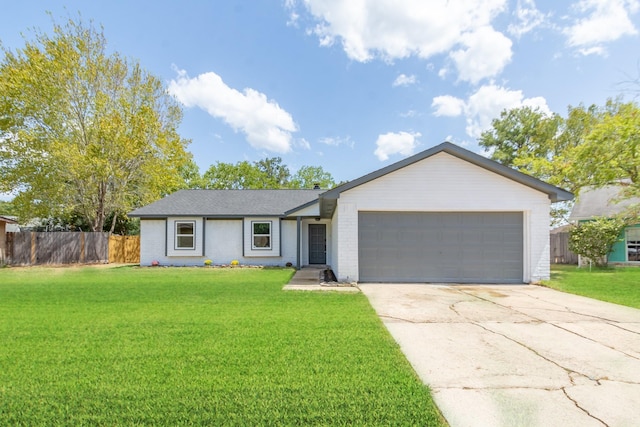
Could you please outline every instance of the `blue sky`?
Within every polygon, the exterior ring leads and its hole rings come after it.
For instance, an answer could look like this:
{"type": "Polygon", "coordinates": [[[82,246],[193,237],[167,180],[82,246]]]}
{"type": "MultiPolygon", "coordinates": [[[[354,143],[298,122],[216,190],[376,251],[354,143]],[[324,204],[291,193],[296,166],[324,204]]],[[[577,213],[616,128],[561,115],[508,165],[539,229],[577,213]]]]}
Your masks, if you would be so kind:
{"type": "Polygon", "coordinates": [[[83,19],[103,25],[109,49],[138,60],[149,71],[163,80],[172,94],[185,106],[180,135],[193,141],[189,148],[202,172],[217,161],[233,162],[280,156],[293,173],[303,165],[320,165],[338,181],[350,180],[447,140],[480,153],[476,138],[504,108],[531,105],[563,114],[569,105],[600,104],[622,93],[624,82],[640,74],[640,0],[511,1],[503,0],[303,0],[63,1],[51,2],[25,0],[2,3],[0,18],[0,39],[6,48],[15,49],[23,46],[22,33],[32,40],[31,27],[51,33],[49,10],[59,23],[80,13],[83,19]]]}

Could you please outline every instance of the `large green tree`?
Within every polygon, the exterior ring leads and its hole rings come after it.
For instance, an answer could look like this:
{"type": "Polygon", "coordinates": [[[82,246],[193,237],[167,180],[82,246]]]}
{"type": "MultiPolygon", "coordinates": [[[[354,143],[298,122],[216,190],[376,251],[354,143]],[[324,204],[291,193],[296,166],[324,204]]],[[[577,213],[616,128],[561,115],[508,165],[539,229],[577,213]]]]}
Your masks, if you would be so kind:
{"type": "Polygon", "coordinates": [[[316,185],[323,189],[329,189],[335,187],[336,184],[332,176],[329,172],[324,171],[322,167],[316,166],[302,166],[291,178],[289,185],[290,188],[296,188],[305,189],[314,188],[316,185]]]}
{"type": "Polygon", "coordinates": [[[186,150],[187,142],[178,135],[177,128],[181,120],[181,111],[176,101],[168,95],[161,81],[141,68],[139,63],[108,52],[106,39],[102,30],[78,21],[70,20],[61,26],[54,22],[53,36],[36,31],[34,41],[26,40],[24,48],[13,51],[0,46],[4,56],[0,64],[0,190],[18,192],[13,203],[22,218],[79,215],[95,230],[102,230],[108,216],[115,218],[135,207],[151,202],[181,186],[183,179],[180,170],[190,158],[186,150]]]}
{"type": "Polygon", "coordinates": [[[596,121],[591,127],[583,142],[578,148],[575,155],[576,167],[573,172],[583,182],[597,187],[623,182],[625,189],[623,197],[640,196],[640,108],[637,104],[630,102],[625,103],[609,101],[596,121]]]}
{"type": "Polygon", "coordinates": [[[222,162],[218,162],[210,167],[203,175],[204,187],[210,189],[256,189],[269,188],[267,177],[256,167],[247,161],[241,161],[235,164],[222,162]]]}
{"type": "Polygon", "coordinates": [[[640,168],[640,157],[636,147],[640,141],[640,111],[635,103],[623,103],[617,100],[610,100],[603,106],[569,106],[566,119],[556,114],[549,115],[527,107],[504,111],[499,118],[492,121],[492,129],[485,131],[479,139],[479,144],[490,152],[494,160],[575,192],[588,185],[599,187],[627,179],[636,182],[640,168]]]}
{"type": "Polygon", "coordinates": [[[562,122],[562,118],[556,114],[549,115],[537,108],[526,106],[502,111],[500,117],[492,120],[492,128],[482,133],[479,140],[479,145],[490,151],[493,159],[505,165],[526,171],[530,167],[529,163],[522,159],[539,158],[547,158],[552,150],[552,141],[557,134],[562,122]]]}
{"type": "MultiPolygon", "coordinates": [[[[635,102],[623,102],[619,99],[610,99],[602,106],[569,106],[566,119],[556,114],[550,115],[526,107],[505,111],[492,122],[492,128],[483,133],[478,141],[480,145],[490,151],[493,159],[543,180],[567,189],[579,195],[580,189],[588,186],[597,188],[612,184],[622,184],[625,189],[622,197],[640,196],[640,108],[635,102]]],[[[556,219],[561,219],[568,206],[562,206],[554,213],[556,219]]]]}
{"type": "Polygon", "coordinates": [[[322,188],[331,188],[336,185],[331,175],[318,166],[303,166],[292,176],[287,166],[283,164],[280,157],[262,159],[252,163],[245,161],[240,161],[235,164],[222,162],[218,162],[210,167],[202,176],[202,188],[217,189],[311,189],[317,184],[322,188]]]}

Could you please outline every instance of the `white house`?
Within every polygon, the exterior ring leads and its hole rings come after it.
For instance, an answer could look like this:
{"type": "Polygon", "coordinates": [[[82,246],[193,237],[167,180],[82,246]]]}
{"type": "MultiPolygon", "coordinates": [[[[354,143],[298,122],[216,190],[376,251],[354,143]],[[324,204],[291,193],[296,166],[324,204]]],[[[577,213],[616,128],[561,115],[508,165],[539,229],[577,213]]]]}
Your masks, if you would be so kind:
{"type": "Polygon", "coordinates": [[[150,265],[154,260],[163,265],[201,265],[207,259],[226,264],[235,259],[244,264],[275,265],[329,265],[340,280],[367,282],[518,283],[535,282],[549,277],[549,212],[551,203],[572,199],[572,194],[452,144],[447,142],[330,190],[182,190],[129,214],[141,218],[141,265],[150,265]]]}

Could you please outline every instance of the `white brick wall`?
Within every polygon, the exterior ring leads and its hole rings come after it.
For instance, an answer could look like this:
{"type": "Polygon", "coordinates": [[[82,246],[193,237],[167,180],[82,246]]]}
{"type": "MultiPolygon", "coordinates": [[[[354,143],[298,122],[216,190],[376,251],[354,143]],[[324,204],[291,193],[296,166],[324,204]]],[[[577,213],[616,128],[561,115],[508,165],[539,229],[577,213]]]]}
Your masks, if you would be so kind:
{"type": "MultiPolygon", "coordinates": [[[[243,219],[211,220],[205,220],[204,247],[204,256],[201,257],[203,240],[199,232],[196,242],[200,241],[193,256],[185,256],[184,252],[174,255],[175,251],[168,250],[168,256],[164,255],[167,247],[171,249],[173,245],[173,223],[176,218],[169,218],[169,229],[165,220],[154,220],[142,219],[141,224],[141,265],[148,266],[154,261],[158,261],[161,265],[184,266],[202,266],[205,259],[211,259],[214,264],[228,264],[233,260],[238,260],[241,264],[252,265],[284,266],[287,262],[296,263],[296,221],[285,220],[281,222],[276,218],[269,218],[278,226],[274,228],[275,238],[274,244],[280,240],[278,227],[282,227],[280,246],[281,256],[273,253],[265,253],[261,256],[243,256],[243,219]],[[165,235],[169,243],[165,242],[165,235]]],[[[198,225],[197,230],[202,228],[198,225]]]]}
{"type": "Polygon", "coordinates": [[[339,248],[338,259],[332,267],[340,280],[358,280],[358,211],[507,211],[524,211],[525,223],[524,273],[523,281],[528,282],[547,278],[549,274],[549,211],[550,203],[547,195],[460,159],[445,153],[440,153],[342,193],[338,200],[336,229],[339,248]]]}

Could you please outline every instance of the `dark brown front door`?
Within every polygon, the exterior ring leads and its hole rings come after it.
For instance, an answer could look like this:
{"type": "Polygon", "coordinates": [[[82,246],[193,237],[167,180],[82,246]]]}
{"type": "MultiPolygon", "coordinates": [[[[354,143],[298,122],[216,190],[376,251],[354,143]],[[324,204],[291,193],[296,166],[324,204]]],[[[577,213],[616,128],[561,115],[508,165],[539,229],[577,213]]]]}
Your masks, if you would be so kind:
{"type": "Polygon", "coordinates": [[[326,224],[309,224],[309,264],[326,264],[326,224]]]}

